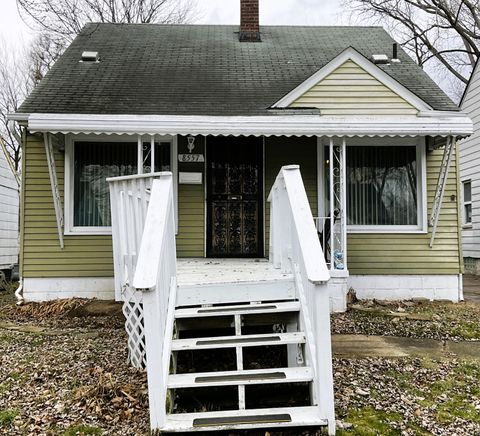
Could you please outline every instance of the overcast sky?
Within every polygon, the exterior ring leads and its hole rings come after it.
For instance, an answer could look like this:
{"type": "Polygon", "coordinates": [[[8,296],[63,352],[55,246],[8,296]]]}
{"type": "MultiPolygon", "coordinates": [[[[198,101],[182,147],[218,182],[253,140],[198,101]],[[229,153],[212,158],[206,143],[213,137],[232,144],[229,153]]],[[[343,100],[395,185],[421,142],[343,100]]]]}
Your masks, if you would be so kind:
{"type": "MultiPolygon", "coordinates": [[[[298,24],[310,25],[333,24],[338,23],[340,10],[340,0],[260,0],[260,19],[263,24],[298,24]]],[[[220,24],[239,24],[240,6],[240,0],[197,0],[198,13],[197,23],[220,24]]],[[[32,32],[22,21],[19,16],[16,5],[16,0],[1,0],[0,25],[0,35],[7,43],[16,44],[27,41],[31,38],[32,32]]]]}

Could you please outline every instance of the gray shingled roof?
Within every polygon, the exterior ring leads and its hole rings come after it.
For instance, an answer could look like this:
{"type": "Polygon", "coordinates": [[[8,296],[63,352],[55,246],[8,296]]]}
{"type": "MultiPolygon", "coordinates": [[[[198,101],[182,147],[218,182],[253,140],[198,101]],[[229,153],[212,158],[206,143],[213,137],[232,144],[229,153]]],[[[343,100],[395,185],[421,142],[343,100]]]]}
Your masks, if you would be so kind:
{"type": "MultiPolygon", "coordinates": [[[[393,39],[380,27],[261,26],[262,43],[239,43],[238,38],[238,26],[130,24],[87,24],[56,64],[21,106],[19,112],[32,113],[75,113],[213,115],[258,115],[266,113],[266,109],[347,48],[351,46],[368,58],[373,54],[391,54],[393,39]],[[99,51],[100,63],[80,63],[81,52],[86,51],[99,51]]],[[[432,80],[400,49],[401,63],[379,66],[385,71],[437,110],[458,110],[456,106],[432,80]]]]}

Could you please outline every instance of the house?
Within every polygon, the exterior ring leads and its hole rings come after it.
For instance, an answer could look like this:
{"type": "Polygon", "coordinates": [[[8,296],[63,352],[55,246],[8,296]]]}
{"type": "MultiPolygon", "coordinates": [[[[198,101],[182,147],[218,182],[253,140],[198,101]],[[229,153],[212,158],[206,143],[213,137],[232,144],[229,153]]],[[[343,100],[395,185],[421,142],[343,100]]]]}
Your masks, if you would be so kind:
{"type": "Polygon", "coordinates": [[[380,27],[261,27],[261,42],[240,42],[237,26],[88,24],[13,117],[28,131],[24,147],[24,213],[22,217],[21,271],[26,299],[37,300],[75,296],[113,298],[113,270],[107,176],[151,172],[150,156],[155,155],[154,170],[171,169],[175,175],[178,257],[262,257],[268,255],[268,193],[281,164],[299,164],[315,217],[332,217],[328,177],[333,165],[329,150],[345,149],[346,211],[335,205],[348,219],[347,235],[341,243],[346,257],[342,273],[361,298],[420,298],[458,300],[461,293],[461,264],[456,161],[452,158],[434,243],[430,248],[432,207],[446,140],[470,135],[471,122],[400,48],[397,61],[390,60],[395,41],[380,27]],[[249,193],[230,195],[228,203],[247,210],[234,225],[246,226],[249,239],[224,240],[232,218],[216,202],[226,196],[226,185],[215,185],[218,178],[225,180],[227,162],[242,166],[252,180],[249,193]],[[54,193],[59,201],[53,201],[49,164],[55,163],[54,193]],[[48,161],[44,138],[53,151],[48,161]]]}
{"type": "MultiPolygon", "coordinates": [[[[3,151],[0,151],[0,274],[3,272],[8,279],[11,274],[13,266],[18,263],[19,239],[19,185],[3,151]]],[[[0,289],[1,287],[1,279],[0,281],[0,289]]]]}
{"type": "Polygon", "coordinates": [[[148,369],[151,429],[178,431],[326,424],[329,434],[335,434],[329,312],[345,310],[347,290],[352,287],[360,298],[398,299],[415,297],[459,301],[462,290],[461,228],[456,143],[472,133],[472,122],[380,27],[259,26],[258,0],[241,0],[241,26],[88,24],[16,113],[10,116],[24,128],[21,263],[24,298],[31,301],[78,296],[123,300],[131,364],[148,369]],[[173,405],[182,389],[226,389],[236,405],[220,409],[176,413],[173,405]],[[225,371],[213,368],[174,374],[181,351],[212,353],[208,363],[214,364],[213,352],[230,349],[231,367],[225,371]],[[270,385],[310,384],[308,404],[265,407],[271,404],[270,385]],[[259,369],[251,364],[250,348],[286,347],[285,362],[259,369]],[[253,388],[266,385],[263,397],[253,388]]]}
{"type": "Polygon", "coordinates": [[[478,200],[477,199],[480,187],[480,175],[478,171],[479,156],[480,126],[480,98],[477,91],[480,80],[480,74],[477,62],[465,91],[460,102],[460,108],[473,120],[474,131],[472,135],[461,142],[459,157],[461,184],[461,193],[460,198],[461,204],[462,244],[465,267],[465,271],[471,273],[476,274],[480,274],[480,217],[478,200]]]}

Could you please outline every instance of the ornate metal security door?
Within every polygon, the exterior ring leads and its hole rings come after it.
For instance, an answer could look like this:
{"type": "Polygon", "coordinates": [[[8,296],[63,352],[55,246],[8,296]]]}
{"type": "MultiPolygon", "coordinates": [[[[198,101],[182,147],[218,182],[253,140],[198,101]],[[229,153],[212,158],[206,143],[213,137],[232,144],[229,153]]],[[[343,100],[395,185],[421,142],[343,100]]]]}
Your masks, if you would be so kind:
{"type": "Polygon", "coordinates": [[[243,138],[217,137],[207,139],[207,256],[212,257],[263,257],[263,141],[259,138],[243,138]]]}

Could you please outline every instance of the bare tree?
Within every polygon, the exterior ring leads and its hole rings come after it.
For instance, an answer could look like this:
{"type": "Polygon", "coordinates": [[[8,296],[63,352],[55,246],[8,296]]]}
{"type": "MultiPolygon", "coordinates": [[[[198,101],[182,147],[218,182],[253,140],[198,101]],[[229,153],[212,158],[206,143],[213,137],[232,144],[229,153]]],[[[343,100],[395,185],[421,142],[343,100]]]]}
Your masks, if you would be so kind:
{"type": "Polygon", "coordinates": [[[455,80],[452,86],[454,92],[466,84],[476,61],[480,54],[480,2],[476,0],[343,0],[344,6],[350,11],[351,16],[386,26],[402,44],[419,65],[423,67],[427,64],[440,64],[455,80]]]}
{"type": "Polygon", "coordinates": [[[25,22],[32,28],[50,33],[68,42],[76,35],[87,22],[120,23],[183,23],[192,20],[195,10],[192,0],[17,0],[17,5],[20,13],[25,22]]]}
{"type": "Polygon", "coordinates": [[[28,54],[21,50],[15,50],[7,46],[5,42],[0,42],[0,135],[3,139],[6,146],[7,151],[11,158],[15,171],[20,173],[21,151],[20,142],[21,132],[19,126],[8,121],[7,114],[15,112],[19,107],[22,102],[34,86],[34,82],[32,77],[29,73],[29,58],[28,54]]]}
{"type": "Polygon", "coordinates": [[[35,37],[30,46],[28,54],[29,61],[29,73],[34,85],[38,84],[44,76],[63,52],[65,48],[64,40],[53,34],[42,32],[35,37]]]}
{"type": "Polygon", "coordinates": [[[192,20],[196,12],[194,0],[17,0],[17,6],[23,19],[37,34],[28,49],[22,51],[14,50],[0,41],[0,135],[4,141],[18,174],[21,167],[21,132],[19,126],[8,122],[7,114],[16,112],[25,98],[40,81],[63,52],[67,45],[79,32],[87,22],[124,23],[182,23],[192,20]]]}

